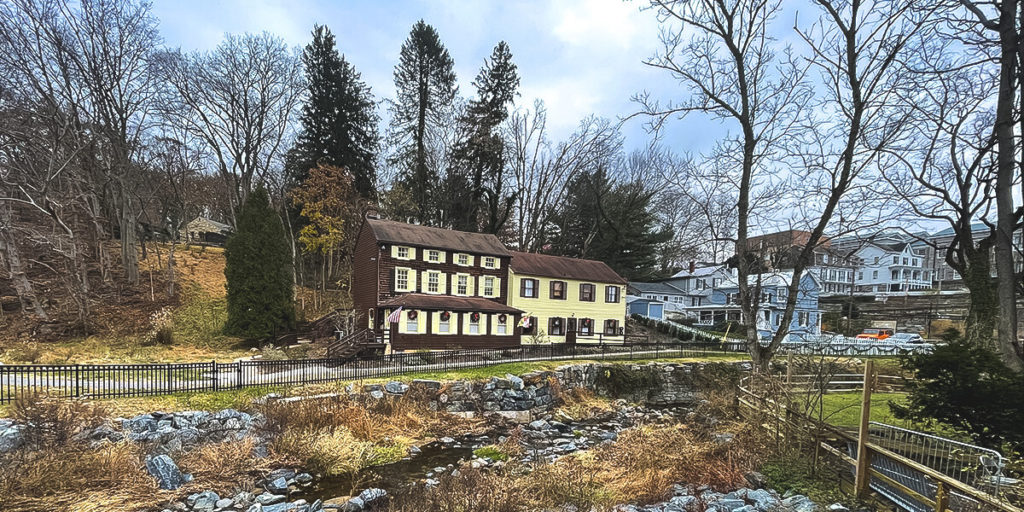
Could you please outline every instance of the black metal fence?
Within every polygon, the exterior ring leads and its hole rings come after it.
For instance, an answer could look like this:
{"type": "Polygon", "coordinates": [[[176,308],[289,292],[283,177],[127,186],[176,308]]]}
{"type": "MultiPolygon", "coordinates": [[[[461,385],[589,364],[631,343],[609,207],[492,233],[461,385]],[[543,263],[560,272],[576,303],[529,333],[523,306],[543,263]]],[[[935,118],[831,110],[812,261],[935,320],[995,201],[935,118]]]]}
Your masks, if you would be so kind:
{"type": "Polygon", "coordinates": [[[101,365],[0,365],[0,403],[9,402],[23,395],[44,393],[50,396],[100,398],[137,396],[305,384],[387,377],[414,372],[437,372],[507,363],[546,360],[605,359],[642,359],[672,357],[699,357],[743,353],[747,350],[742,343],[647,343],[612,345],[562,344],[525,345],[515,348],[416,352],[376,356],[347,361],[335,359],[267,360],[240,361],[232,363],[204,362],[192,363],[101,365]]]}

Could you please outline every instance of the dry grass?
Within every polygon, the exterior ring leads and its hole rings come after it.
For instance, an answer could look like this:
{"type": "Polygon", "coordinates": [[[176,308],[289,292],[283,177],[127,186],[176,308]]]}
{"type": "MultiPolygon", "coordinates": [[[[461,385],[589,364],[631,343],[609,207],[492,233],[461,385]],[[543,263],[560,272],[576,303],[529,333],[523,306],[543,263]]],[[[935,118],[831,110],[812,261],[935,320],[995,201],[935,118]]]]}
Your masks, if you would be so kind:
{"type": "Polygon", "coordinates": [[[463,419],[447,413],[431,410],[428,396],[413,389],[405,395],[375,400],[365,397],[352,398],[343,396],[286,402],[272,402],[263,406],[261,411],[267,419],[266,428],[277,437],[271,447],[275,455],[316,471],[334,475],[351,473],[368,466],[392,462],[406,456],[410,445],[423,443],[438,437],[472,431],[481,425],[477,422],[463,419]]]}
{"type": "Polygon", "coordinates": [[[109,417],[109,413],[103,406],[84,401],[52,398],[42,394],[31,394],[18,397],[8,408],[7,413],[19,423],[31,426],[22,432],[26,443],[30,448],[54,448],[67,446],[75,435],[83,430],[101,425],[109,417]]]}
{"type": "Polygon", "coordinates": [[[610,398],[599,397],[587,388],[577,387],[566,390],[561,389],[557,380],[551,379],[550,387],[553,395],[560,405],[553,412],[558,416],[566,416],[575,421],[584,421],[612,413],[615,409],[610,398]]]}
{"type": "Polygon", "coordinates": [[[563,458],[553,464],[539,465],[531,470],[514,464],[497,474],[462,468],[457,476],[442,478],[439,486],[425,491],[416,490],[396,496],[391,511],[471,512],[493,510],[504,512],[542,510],[585,510],[608,511],[618,504],[630,502],[644,504],[661,501],[671,496],[673,484],[708,485],[718,490],[725,491],[744,485],[743,474],[757,466],[762,440],[743,424],[719,425],[719,431],[735,433],[735,441],[725,445],[715,443],[708,432],[701,432],[682,424],[640,427],[622,433],[617,442],[563,458]]]}

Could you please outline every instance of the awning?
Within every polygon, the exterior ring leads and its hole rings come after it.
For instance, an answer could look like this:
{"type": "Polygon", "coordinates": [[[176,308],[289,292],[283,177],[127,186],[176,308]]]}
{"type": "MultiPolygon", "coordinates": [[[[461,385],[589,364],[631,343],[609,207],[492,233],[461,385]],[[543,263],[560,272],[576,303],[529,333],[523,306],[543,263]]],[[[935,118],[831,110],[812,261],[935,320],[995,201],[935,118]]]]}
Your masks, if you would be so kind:
{"type": "Polygon", "coordinates": [[[523,314],[523,311],[487,298],[477,297],[464,297],[445,295],[436,295],[416,293],[411,293],[398,296],[378,303],[378,307],[394,308],[400,306],[409,309],[443,310],[494,313],[523,314]]]}

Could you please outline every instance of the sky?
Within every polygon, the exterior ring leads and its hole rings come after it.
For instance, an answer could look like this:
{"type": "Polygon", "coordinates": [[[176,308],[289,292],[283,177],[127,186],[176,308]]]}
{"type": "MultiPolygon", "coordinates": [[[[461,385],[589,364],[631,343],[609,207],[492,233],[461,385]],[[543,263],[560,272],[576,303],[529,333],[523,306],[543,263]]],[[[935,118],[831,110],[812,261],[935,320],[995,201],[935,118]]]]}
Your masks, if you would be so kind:
{"type": "MultiPolygon", "coordinates": [[[[482,0],[380,1],[298,0],[155,0],[153,5],[166,45],[187,50],[210,50],[228,33],[267,31],[283,38],[290,45],[303,46],[310,41],[313,24],[326,24],[336,36],[338,48],[363,76],[377,99],[394,96],[393,71],[402,44],[414,23],[421,18],[435,27],[454,60],[462,96],[471,96],[473,79],[497,42],[504,39],[510,46],[521,77],[519,105],[531,108],[535,97],[544,100],[548,110],[548,127],[556,140],[568,135],[590,113],[617,121],[639,110],[630,97],[645,90],[661,100],[677,99],[687,94],[667,73],[642,64],[658,49],[658,25],[654,11],[640,11],[645,2],[614,0],[486,1],[482,0]]],[[[670,124],[661,143],[679,154],[708,150],[727,128],[706,119],[690,118],[670,124]]],[[[622,129],[627,149],[643,148],[651,139],[639,118],[624,122],[622,129]]]]}

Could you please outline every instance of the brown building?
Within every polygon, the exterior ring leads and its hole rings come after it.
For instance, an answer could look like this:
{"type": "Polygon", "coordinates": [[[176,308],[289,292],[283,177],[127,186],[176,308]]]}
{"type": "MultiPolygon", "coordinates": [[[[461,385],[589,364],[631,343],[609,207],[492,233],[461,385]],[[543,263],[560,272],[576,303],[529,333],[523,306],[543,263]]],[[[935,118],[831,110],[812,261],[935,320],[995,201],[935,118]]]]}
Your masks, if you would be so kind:
{"type": "Polygon", "coordinates": [[[522,311],[508,305],[510,253],[495,235],[454,231],[440,228],[415,225],[368,217],[360,229],[354,254],[352,295],[355,308],[370,328],[394,350],[464,348],[500,348],[518,346],[520,341],[519,322],[522,311]],[[400,308],[399,318],[388,318],[400,308]]]}

